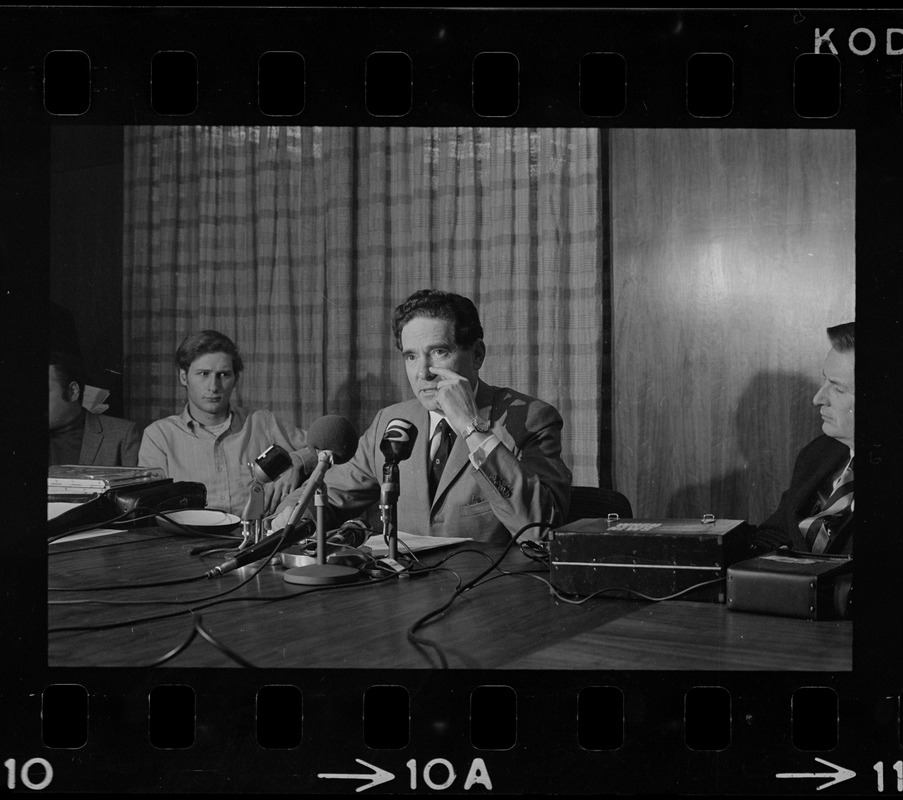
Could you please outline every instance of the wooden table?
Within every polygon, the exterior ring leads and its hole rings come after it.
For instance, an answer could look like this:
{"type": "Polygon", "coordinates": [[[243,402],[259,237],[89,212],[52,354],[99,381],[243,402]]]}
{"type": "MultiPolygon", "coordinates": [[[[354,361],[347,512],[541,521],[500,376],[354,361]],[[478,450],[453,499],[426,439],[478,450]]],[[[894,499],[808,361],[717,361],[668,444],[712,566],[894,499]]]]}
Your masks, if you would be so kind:
{"type": "Polygon", "coordinates": [[[190,555],[189,551],[205,539],[174,535],[158,528],[136,528],[96,538],[49,544],[48,666],[71,667],[140,667],[154,664],[198,633],[186,648],[164,663],[174,667],[236,667],[243,663],[259,667],[428,669],[438,667],[477,669],[783,670],[848,671],[852,665],[852,622],[810,621],[728,611],[725,605],[674,600],[658,603],[598,597],[577,605],[556,598],[539,578],[548,578],[548,570],[512,548],[500,565],[510,576],[491,571],[481,583],[459,596],[446,612],[416,632],[436,646],[414,646],[406,633],[417,620],[448,602],[458,585],[477,577],[504,548],[465,543],[419,554],[423,564],[445,567],[423,575],[321,589],[285,583],[282,566],[254,564],[213,579],[203,578],[205,572],[226,559],[224,554],[190,555]],[[234,655],[235,659],[204,637],[204,632],[234,655]],[[192,609],[201,619],[196,630],[192,609]]]}

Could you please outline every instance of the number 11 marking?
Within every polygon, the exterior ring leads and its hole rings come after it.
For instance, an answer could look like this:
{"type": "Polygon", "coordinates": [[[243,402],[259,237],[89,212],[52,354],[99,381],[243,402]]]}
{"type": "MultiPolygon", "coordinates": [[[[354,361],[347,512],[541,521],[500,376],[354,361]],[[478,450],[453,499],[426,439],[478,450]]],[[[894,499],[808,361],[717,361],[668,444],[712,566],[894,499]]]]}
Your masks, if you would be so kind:
{"type": "MultiPolygon", "coordinates": [[[[903,793],[903,760],[899,760],[893,764],[893,769],[896,774],[896,789],[898,793],[903,793]]],[[[884,765],[883,761],[879,761],[872,766],[877,774],[877,789],[879,793],[884,791],[884,765]]]]}

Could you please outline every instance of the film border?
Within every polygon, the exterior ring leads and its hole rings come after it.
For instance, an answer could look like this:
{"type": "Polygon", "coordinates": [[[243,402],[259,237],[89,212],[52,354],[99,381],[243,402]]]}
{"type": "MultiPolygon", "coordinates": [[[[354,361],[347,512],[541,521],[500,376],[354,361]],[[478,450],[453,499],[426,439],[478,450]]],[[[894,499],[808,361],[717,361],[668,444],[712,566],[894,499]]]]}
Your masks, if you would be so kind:
{"type": "MultiPolygon", "coordinates": [[[[22,343],[46,297],[47,236],[41,220],[49,220],[48,132],[51,125],[160,123],[149,103],[146,69],[153,52],[164,49],[190,49],[201,64],[198,111],[178,124],[273,124],[253,106],[256,56],[268,50],[302,50],[311,65],[308,105],[291,125],[383,125],[363,110],[362,62],[372,50],[400,50],[430,67],[415,82],[414,107],[400,125],[488,124],[545,126],[850,128],[857,131],[857,301],[865,352],[884,354],[899,335],[896,315],[871,315],[899,298],[900,204],[901,77],[899,56],[881,52],[885,31],[903,26],[899,11],[626,11],[285,9],[241,10],[25,8],[0,11],[8,23],[0,69],[0,178],[14,268],[5,270],[5,342],[22,343]],[[693,52],[728,52],[745,63],[746,96],[724,120],[694,119],[685,112],[681,64],[693,52]],[[815,51],[818,34],[830,30],[843,68],[842,111],[830,119],[801,119],[793,113],[791,77],[794,56],[815,51]],[[487,121],[471,113],[467,74],[471,53],[505,50],[520,56],[521,106],[514,118],[487,121]],[[75,48],[91,53],[92,110],[82,118],[53,119],[42,110],[40,64],[46,51],[75,48]],[[621,52],[629,64],[629,107],[616,119],[587,119],[576,106],[575,65],[584,52],[621,52]],[[859,56],[869,36],[850,37],[857,28],[875,33],[876,50],[859,56]],[[437,30],[446,29],[448,47],[436,47],[437,30]]],[[[350,718],[322,713],[317,698],[358,696],[376,683],[402,683],[412,696],[412,745],[397,754],[373,753],[374,763],[392,763],[402,775],[405,760],[445,756],[462,772],[477,754],[485,757],[496,791],[591,792],[777,793],[776,783],[764,780],[787,765],[813,762],[791,746],[778,707],[798,685],[835,687],[848,725],[828,759],[867,772],[875,761],[901,758],[886,714],[898,713],[903,656],[901,584],[892,571],[903,559],[890,508],[879,502],[862,514],[877,532],[857,553],[860,592],[851,674],[572,673],[336,671],[261,675],[240,670],[48,670],[45,631],[35,620],[47,597],[44,543],[4,540],[5,628],[13,632],[2,684],[4,758],[47,756],[40,734],[40,691],[50,683],[79,682],[90,689],[93,720],[111,722],[124,706],[142,720],[141,702],[152,685],[182,681],[237,698],[234,708],[217,710],[205,700],[207,733],[186,753],[150,754],[141,725],[113,733],[102,724],[82,751],[52,755],[60,765],[52,791],[110,791],[114,779],[136,790],[330,792],[348,788],[317,784],[314,773],[367,757],[350,718]],[[564,742],[573,716],[563,699],[590,684],[622,686],[659,711],[616,752],[586,752],[564,742]],[[735,739],[726,753],[688,752],[673,725],[675,704],[688,687],[715,684],[727,687],[743,708],[764,707],[775,729],[733,727],[735,739]],[[305,730],[315,730],[296,752],[260,753],[251,728],[234,730],[234,718],[253,712],[253,687],[291,681],[305,692],[305,730]],[[519,745],[507,753],[476,753],[467,740],[465,696],[483,683],[512,685],[519,696],[519,745]],[[230,764],[247,758],[250,772],[239,788],[230,764]],[[416,708],[443,708],[441,727],[415,713],[416,708]]],[[[25,349],[8,362],[23,392],[23,424],[6,433],[7,498],[37,511],[43,501],[43,465],[21,457],[32,445],[22,431],[43,430],[43,400],[28,387],[44,385],[25,349]]],[[[899,422],[882,394],[891,365],[866,357],[864,402],[875,403],[859,432],[877,460],[863,497],[894,497],[900,471],[892,451],[899,422]]]]}

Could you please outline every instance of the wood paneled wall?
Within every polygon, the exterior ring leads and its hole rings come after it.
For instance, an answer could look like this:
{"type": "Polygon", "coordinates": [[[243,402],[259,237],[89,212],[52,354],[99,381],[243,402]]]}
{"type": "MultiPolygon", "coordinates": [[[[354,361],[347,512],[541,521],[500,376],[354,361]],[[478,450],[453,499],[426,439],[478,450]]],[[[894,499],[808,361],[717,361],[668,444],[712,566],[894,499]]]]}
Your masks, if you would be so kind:
{"type": "Polygon", "coordinates": [[[813,402],[828,344],[825,327],[854,319],[855,140],[853,131],[626,129],[611,134],[612,195],[614,487],[630,497],[636,517],[715,515],[758,522],[773,510],[788,482],[796,451],[821,431],[813,402]]]}

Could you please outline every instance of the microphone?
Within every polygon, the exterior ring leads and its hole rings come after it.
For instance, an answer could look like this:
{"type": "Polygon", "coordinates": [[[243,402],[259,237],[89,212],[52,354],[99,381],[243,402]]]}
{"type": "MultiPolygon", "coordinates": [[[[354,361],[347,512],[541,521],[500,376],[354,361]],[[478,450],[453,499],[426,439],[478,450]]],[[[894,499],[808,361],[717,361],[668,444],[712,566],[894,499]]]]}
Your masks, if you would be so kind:
{"type": "Polygon", "coordinates": [[[296,524],[306,509],[316,490],[325,478],[325,472],[333,465],[347,462],[354,454],[357,448],[358,434],[352,423],[345,418],[337,415],[328,415],[315,420],[308,431],[307,437],[309,444],[303,451],[308,451],[302,458],[304,469],[308,479],[301,496],[292,511],[286,527],[296,524]],[[308,457],[313,454],[313,460],[308,457]]]}
{"type": "Polygon", "coordinates": [[[388,463],[395,464],[410,457],[417,437],[417,428],[408,420],[397,418],[390,421],[387,426],[380,444],[380,449],[388,463]]]}
{"type": "Polygon", "coordinates": [[[410,457],[417,438],[417,428],[408,420],[397,418],[389,421],[380,444],[380,449],[386,459],[383,468],[383,483],[381,489],[380,509],[384,536],[388,543],[390,560],[395,560],[397,553],[397,512],[396,505],[400,491],[398,463],[410,457]]]}
{"type": "Polygon", "coordinates": [[[306,474],[310,473],[316,465],[316,451],[329,450],[332,454],[332,460],[334,464],[342,464],[351,459],[357,448],[359,436],[354,426],[347,418],[337,415],[326,415],[313,422],[307,433],[307,439],[309,446],[315,450],[312,461],[304,463],[306,474]]]}
{"type": "Polygon", "coordinates": [[[322,489],[326,473],[331,466],[347,462],[356,452],[358,435],[352,424],[345,418],[333,415],[321,418],[311,426],[308,437],[313,445],[319,449],[317,466],[304,486],[300,497],[290,515],[285,529],[293,527],[306,511],[312,499],[316,494],[317,517],[317,563],[288,570],[284,575],[285,582],[304,584],[332,584],[356,581],[360,574],[353,568],[326,564],[325,493],[322,489]]]}
{"type": "Polygon", "coordinates": [[[249,496],[242,514],[242,527],[245,543],[252,537],[255,543],[260,539],[261,531],[261,522],[264,512],[264,484],[273,481],[292,466],[292,459],[286,450],[277,444],[273,444],[248,465],[254,478],[249,491],[249,496]]]}
{"type": "Polygon", "coordinates": [[[241,551],[235,556],[210,570],[206,574],[207,579],[212,578],[268,557],[312,535],[314,527],[312,520],[305,520],[290,529],[288,525],[283,531],[272,534],[253,545],[241,551]]]}
{"type": "Polygon", "coordinates": [[[358,548],[364,545],[370,537],[370,529],[363,520],[357,519],[351,519],[342,524],[338,530],[327,538],[327,545],[333,545],[330,549],[351,548],[358,548]]]}

